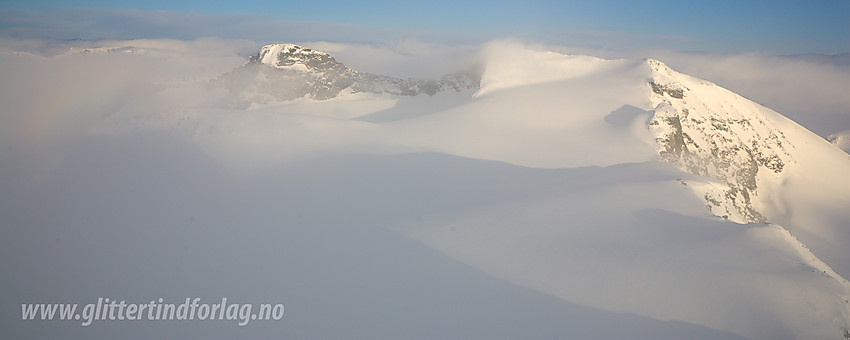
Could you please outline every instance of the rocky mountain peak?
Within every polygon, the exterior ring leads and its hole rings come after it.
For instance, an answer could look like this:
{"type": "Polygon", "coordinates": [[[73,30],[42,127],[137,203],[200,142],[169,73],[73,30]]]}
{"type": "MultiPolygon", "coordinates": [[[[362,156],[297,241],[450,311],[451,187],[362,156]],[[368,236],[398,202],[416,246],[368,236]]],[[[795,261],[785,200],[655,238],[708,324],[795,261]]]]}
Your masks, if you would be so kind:
{"type": "Polygon", "coordinates": [[[318,71],[339,68],[345,68],[345,66],[334,59],[330,54],[293,44],[270,44],[262,47],[258,53],[250,59],[250,62],[261,63],[281,69],[288,69],[308,71],[318,71]]]}
{"type": "Polygon", "coordinates": [[[659,61],[649,59],[647,63],[651,69],[652,78],[647,81],[652,104],[656,107],[649,123],[650,129],[655,136],[660,159],[677,165],[689,173],[705,176],[723,183],[724,187],[704,190],[703,195],[709,208],[714,214],[740,222],[767,222],[767,218],[760,211],[760,185],[780,180],[787,165],[794,162],[791,153],[793,147],[781,130],[761,113],[767,109],[712,83],[677,73],[659,61]]]}
{"type": "Polygon", "coordinates": [[[479,79],[469,72],[452,73],[437,79],[404,79],[362,72],[350,68],[339,62],[330,54],[293,44],[270,44],[262,47],[256,55],[250,58],[246,65],[225,75],[224,78],[233,97],[229,106],[233,108],[247,108],[254,104],[263,104],[278,101],[288,101],[300,98],[308,98],[316,100],[327,100],[345,93],[357,93],[361,92],[392,95],[413,96],[421,94],[432,95],[444,91],[461,91],[467,89],[476,89],[479,85],[479,79]]]}

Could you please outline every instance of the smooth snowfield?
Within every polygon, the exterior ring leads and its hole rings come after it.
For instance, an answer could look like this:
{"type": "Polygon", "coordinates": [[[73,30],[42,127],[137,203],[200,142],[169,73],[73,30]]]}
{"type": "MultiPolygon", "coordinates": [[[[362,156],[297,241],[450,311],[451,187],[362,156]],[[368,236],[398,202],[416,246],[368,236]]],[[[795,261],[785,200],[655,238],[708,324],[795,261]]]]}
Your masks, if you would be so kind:
{"type": "Polygon", "coordinates": [[[0,55],[6,92],[0,93],[4,109],[0,120],[0,187],[3,193],[0,208],[0,262],[9,274],[1,277],[3,306],[32,302],[89,302],[103,296],[136,302],[191,297],[285,304],[287,314],[278,322],[255,322],[241,328],[230,322],[100,322],[83,328],[75,321],[20,321],[16,308],[4,308],[0,324],[7,337],[131,337],[455,339],[748,339],[841,339],[850,322],[848,250],[849,157],[834,146],[778,114],[706,82],[673,73],[671,80],[690,88],[688,102],[728,107],[785,133],[792,162],[775,182],[759,178],[758,206],[772,223],[735,223],[712,214],[703,196],[727,185],[717,178],[690,173],[660,159],[654,135],[647,126],[658,104],[647,81],[660,77],[645,60],[610,60],[537,50],[501,41],[483,48],[480,90],[412,97],[349,93],[326,101],[305,99],[252,106],[247,110],[229,110],[219,99],[227,95],[214,77],[233,56],[220,57],[208,71],[198,66],[188,78],[211,77],[207,82],[167,82],[167,63],[152,81],[140,74],[127,83],[110,71],[169,62],[159,54],[75,55],[36,59],[21,55],[0,55]],[[74,106],[39,107],[39,99],[75,88],[110,88],[112,92],[76,92],[74,106]],[[49,117],[75,124],[50,125],[49,117]],[[19,78],[17,72],[44,76],[19,78]],[[101,77],[77,77],[94,71],[101,77]],[[13,87],[8,79],[25,79],[13,87]]]}

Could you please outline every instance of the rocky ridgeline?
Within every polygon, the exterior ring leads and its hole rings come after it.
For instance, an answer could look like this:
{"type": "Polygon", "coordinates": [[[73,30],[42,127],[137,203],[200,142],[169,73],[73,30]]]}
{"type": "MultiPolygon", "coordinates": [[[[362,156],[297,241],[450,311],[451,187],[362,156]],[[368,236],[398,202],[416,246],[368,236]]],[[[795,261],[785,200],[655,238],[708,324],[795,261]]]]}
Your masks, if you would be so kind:
{"type": "Polygon", "coordinates": [[[758,210],[759,183],[777,180],[788,164],[794,163],[788,150],[793,148],[781,131],[761,115],[758,105],[714,84],[677,73],[659,61],[647,60],[654,76],[648,83],[652,104],[656,106],[654,114],[649,123],[650,129],[656,137],[659,155],[663,160],[677,165],[687,172],[708,177],[725,183],[726,187],[718,190],[704,192],[704,198],[713,214],[741,222],[768,222],[767,218],[758,210]]]}
{"type": "Polygon", "coordinates": [[[446,75],[438,79],[405,79],[362,72],[352,69],[337,61],[330,54],[291,44],[274,44],[264,46],[257,55],[251,57],[247,64],[225,75],[224,79],[232,95],[230,106],[237,108],[246,108],[253,103],[261,104],[278,101],[286,101],[302,98],[310,98],[316,100],[327,100],[345,93],[369,93],[405,96],[414,96],[422,94],[431,95],[444,91],[459,91],[479,88],[479,79],[470,73],[455,73],[446,75]]]}

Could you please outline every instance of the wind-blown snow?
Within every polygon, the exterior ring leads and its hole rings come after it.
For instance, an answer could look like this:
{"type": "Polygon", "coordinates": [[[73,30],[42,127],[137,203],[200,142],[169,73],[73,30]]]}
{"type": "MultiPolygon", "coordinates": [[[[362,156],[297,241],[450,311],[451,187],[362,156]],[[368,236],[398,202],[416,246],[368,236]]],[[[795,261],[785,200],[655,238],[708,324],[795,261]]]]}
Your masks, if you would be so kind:
{"type": "Polygon", "coordinates": [[[625,61],[616,62],[590,56],[578,55],[566,55],[553,52],[529,50],[520,44],[508,42],[491,43],[483,52],[487,61],[484,74],[481,80],[481,88],[476,95],[482,95],[486,93],[502,89],[555,81],[578,78],[616,67],[625,61]]]}

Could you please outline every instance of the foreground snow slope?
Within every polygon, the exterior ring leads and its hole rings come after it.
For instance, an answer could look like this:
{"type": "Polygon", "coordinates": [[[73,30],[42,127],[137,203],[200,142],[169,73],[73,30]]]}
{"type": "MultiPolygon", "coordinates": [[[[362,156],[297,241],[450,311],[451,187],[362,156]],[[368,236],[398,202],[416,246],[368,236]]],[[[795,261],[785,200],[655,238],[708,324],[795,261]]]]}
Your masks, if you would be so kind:
{"type": "MultiPolygon", "coordinates": [[[[392,231],[408,223],[430,223],[445,215],[482,209],[501,202],[530,202],[552,190],[571,190],[580,171],[536,169],[437,154],[413,154],[393,156],[332,156],[285,166],[250,179],[231,177],[197,147],[172,136],[160,134],[130,134],[77,140],[56,149],[67,155],[45,183],[16,191],[0,205],[0,222],[5,226],[0,243],[0,265],[13,275],[2,275],[2,305],[15,307],[22,302],[60,301],[88,303],[102,296],[142,302],[161,297],[173,301],[196,296],[208,301],[228,297],[229,301],[245,303],[278,302],[286,305],[286,316],[279,322],[252,322],[243,328],[230,321],[138,322],[102,321],[82,328],[77,321],[20,321],[16,308],[2,309],[3,334],[13,338],[107,338],[120,333],[123,338],[243,338],[510,339],[529,338],[742,339],[733,333],[695,324],[606,310],[572,302],[495,277],[392,231]]],[[[11,174],[24,179],[31,159],[13,156],[5,143],[0,149],[3,162],[14,161],[11,174]]],[[[20,186],[3,182],[6,189],[20,186]]]]}
{"type": "MultiPolygon", "coordinates": [[[[89,137],[70,137],[38,146],[21,146],[21,133],[0,133],[0,160],[10,165],[0,184],[8,194],[2,206],[4,268],[22,275],[3,277],[5,305],[46,298],[70,300],[112,294],[144,299],[166,295],[236,296],[255,302],[278,299],[288,306],[283,323],[247,327],[104,323],[98,328],[71,328],[72,336],[83,338],[131,330],[157,337],[169,334],[323,338],[569,338],[840,339],[850,323],[848,268],[848,160],[845,154],[780,115],[710,83],[682,75],[653,60],[610,60],[532,50],[516,44],[494,43],[483,51],[485,65],[478,89],[416,97],[348,91],[323,101],[311,98],[253,103],[241,111],[228,108],[232,83],[211,82],[152,90],[82,124],[89,137]]],[[[68,332],[64,324],[11,322],[8,328],[14,335],[68,332]]],[[[1,95],[9,107],[26,107],[25,85],[1,95]]],[[[18,120],[3,115],[11,132],[18,120]]]]}

